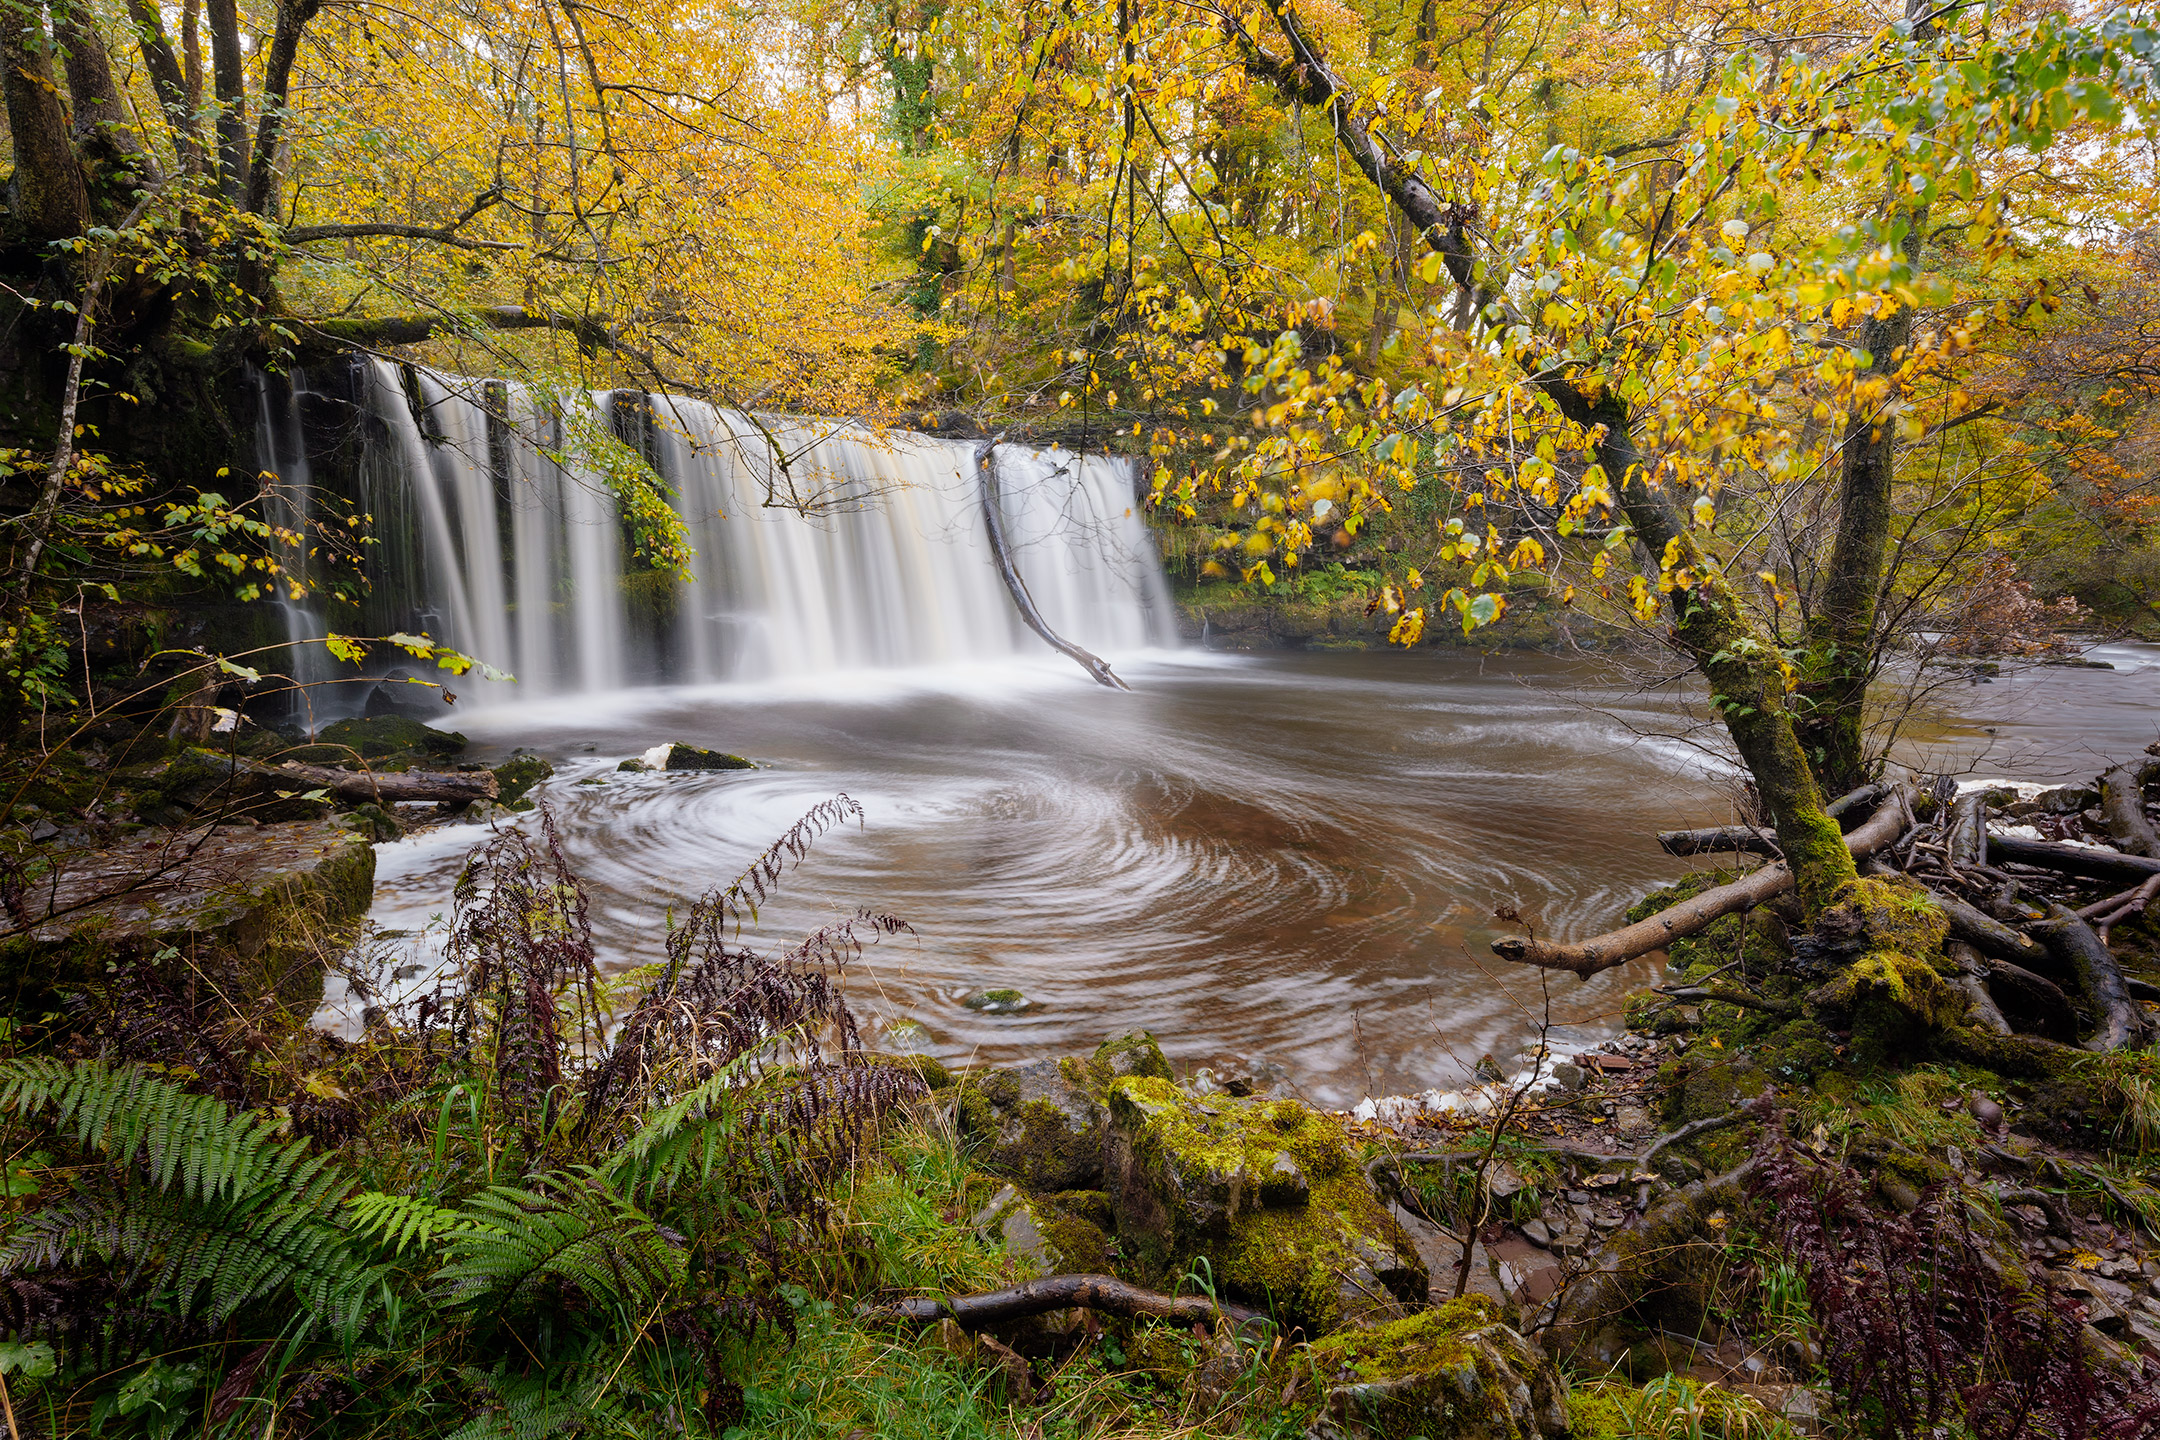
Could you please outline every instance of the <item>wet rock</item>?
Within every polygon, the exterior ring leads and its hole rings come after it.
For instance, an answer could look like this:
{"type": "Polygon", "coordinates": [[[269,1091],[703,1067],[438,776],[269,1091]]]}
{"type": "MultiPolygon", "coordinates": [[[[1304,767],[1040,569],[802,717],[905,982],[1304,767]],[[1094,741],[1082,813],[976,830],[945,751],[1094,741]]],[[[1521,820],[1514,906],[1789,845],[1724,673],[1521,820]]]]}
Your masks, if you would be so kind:
{"type": "Polygon", "coordinates": [[[367,718],[339,720],[318,732],[317,743],[285,757],[326,763],[351,762],[355,752],[363,759],[446,757],[461,752],[468,742],[460,733],[442,731],[406,715],[380,715],[367,718]]]}
{"type": "Polygon", "coordinates": [[[1488,1298],[1472,1296],[1371,1330],[1349,1331],[1324,1338],[1312,1346],[1313,1359],[1332,1380],[1325,1393],[1324,1418],[1314,1433],[1326,1437],[1422,1435],[1429,1440],[1560,1440],[1568,1434],[1564,1387],[1552,1362],[1521,1335],[1498,1321],[1498,1309],[1488,1298]]]}
{"type": "MultiPolygon", "coordinates": [[[[994,1233],[1007,1253],[1031,1264],[1041,1275],[1106,1273],[1110,1264],[1108,1237],[1097,1221],[1045,1199],[1026,1195],[1013,1185],[1003,1187],[971,1221],[972,1229],[994,1233]]],[[[1084,1206],[1100,1192],[1066,1192],[1081,1197],[1078,1203],[1084,1206]]]]}
{"type": "Polygon", "coordinates": [[[498,781],[498,804],[514,810],[530,809],[533,803],[525,797],[535,786],[554,775],[554,767],[546,760],[530,753],[517,755],[492,771],[498,781]]]}
{"type": "Polygon", "coordinates": [[[687,771],[745,770],[758,768],[756,762],[741,756],[671,741],[648,749],[641,758],[641,765],[645,770],[674,772],[687,771]]]}
{"type": "Polygon", "coordinates": [[[1524,1224],[1521,1228],[1524,1237],[1533,1244],[1545,1249],[1550,1249],[1553,1242],[1553,1233],[1543,1219],[1532,1219],[1524,1224]]]}
{"type": "Polygon", "coordinates": [[[1586,1082],[1586,1075],[1582,1067],[1570,1062],[1557,1062],[1551,1068],[1551,1079],[1562,1090],[1572,1092],[1581,1090],[1586,1082]]]}
{"type": "Polygon", "coordinates": [[[979,990],[961,1001],[965,1008],[981,1013],[991,1015],[1021,1013],[1033,1008],[1033,1004],[1020,990],[1007,988],[979,990]]]}
{"type": "Polygon", "coordinates": [[[140,836],[105,850],[55,855],[53,870],[33,896],[32,923],[0,944],[0,983],[22,998],[93,983],[118,963],[168,963],[184,966],[191,979],[225,986],[239,1000],[271,995],[288,1011],[304,1015],[321,1002],[324,963],[340,948],[371,901],[376,856],[367,838],[335,822],[315,821],[140,836]]]}
{"type": "Polygon", "coordinates": [[[1429,1275],[1412,1241],[1377,1198],[1335,1121],[1293,1101],[1188,1096],[1164,1078],[1143,1074],[1116,1079],[1108,1088],[1108,1184],[1122,1249],[1147,1280],[1170,1283],[1204,1257],[1221,1292],[1244,1303],[1269,1307],[1281,1321],[1318,1333],[1351,1323],[1375,1323],[1399,1317],[1425,1298],[1429,1275]],[[1291,1168],[1306,1182],[1301,1188],[1288,1180],[1291,1168]]]}

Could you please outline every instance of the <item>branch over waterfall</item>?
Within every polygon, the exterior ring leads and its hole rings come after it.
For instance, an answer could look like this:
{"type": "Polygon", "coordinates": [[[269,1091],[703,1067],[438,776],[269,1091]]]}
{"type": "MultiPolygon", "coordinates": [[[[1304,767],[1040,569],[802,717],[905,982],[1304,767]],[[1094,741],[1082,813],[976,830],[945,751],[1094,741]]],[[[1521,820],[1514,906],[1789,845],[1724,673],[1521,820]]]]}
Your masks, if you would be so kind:
{"type": "Polygon", "coordinates": [[[1004,531],[999,480],[995,456],[998,441],[992,438],[979,446],[975,452],[986,528],[998,570],[1024,622],[1053,648],[1076,662],[1103,686],[1130,690],[1102,658],[1056,634],[1042,617],[1016,567],[1004,531]]]}

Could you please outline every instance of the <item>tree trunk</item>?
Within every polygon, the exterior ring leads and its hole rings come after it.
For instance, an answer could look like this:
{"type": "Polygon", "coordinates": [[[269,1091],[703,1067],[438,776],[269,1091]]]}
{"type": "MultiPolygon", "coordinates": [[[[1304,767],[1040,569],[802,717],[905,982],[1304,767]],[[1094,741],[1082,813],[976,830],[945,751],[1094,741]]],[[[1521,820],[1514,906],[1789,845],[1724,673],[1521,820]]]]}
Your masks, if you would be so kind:
{"type": "Polygon", "coordinates": [[[113,178],[129,188],[158,184],[160,169],[143,142],[113,80],[108,56],[96,31],[84,21],[84,12],[72,4],[54,12],[54,38],[64,53],[64,67],[73,109],[73,135],[78,144],[134,175],[132,181],[118,175],[113,178]]]}
{"type": "Polygon", "coordinates": [[[0,88],[4,94],[15,163],[16,212],[26,239],[39,246],[84,234],[92,224],[89,195],[51,65],[51,45],[41,6],[11,6],[0,18],[0,88]]]}
{"type": "MultiPolygon", "coordinates": [[[[1583,389],[1564,377],[1548,376],[1536,382],[1563,415],[1596,436],[1597,461],[1618,492],[1624,514],[1651,561],[1694,577],[1670,592],[1674,642],[1707,679],[1716,706],[1758,788],[1795,877],[1803,909],[1811,918],[1857,871],[1836,823],[1824,813],[1823,795],[1800,744],[1786,702],[1786,678],[1776,650],[1760,633],[1710,557],[1700,550],[1678,504],[1648,482],[1632,439],[1630,410],[1609,385],[1583,389]]],[[[1360,170],[1414,225],[1476,308],[1508,302],[1478,281],[1463,209],[1444,205],[1414,169],[1392,165],[1355,111],[1353,99],[1302,30],[1286,0],[1265,0],[1292,54],[1287,62],[1265,54],[1240,27],[1233,34],[1243,47],[1246,66],[1293,99],[1328,110],[1338,142],[1360,170]]]]}
{"type": "Polygon", "coordinates": [[[241,48],[237,0],[209,0],[206,13],[210,24],[213,85],[218,103],[216,125],[219,192],[237,208],[244,203],[248,156],[245,67],[241,48]]]}
{"type": "MultiPolygon", "coordinates": [[[[1871,357],[1870,373],[1891,378],[1881,407],[1856,407],[1844,438],[1839,519],[1824,583],[1807,626],[1806,672],[1796,696],[1796,729],[1802,746],[1826,789],[1843,790],[1865,781],[1869,767],[1865,746],[1865,699],[1875,668],[1878,648],[1877,615],[1888,560],[1897,438],[1896,376],[1910,342],[1913,311],[1893,299],[1894,313],[1870,315],[1861,328],[1861,346],[1871,357]]],[[[1917,264],[1927,208],[1909,211],[1903,247],[1908,264],[1917,264]]]]}
{"type": "Polygon", "coordinates": [[[129,14],[152,89],[167,122],[183,172],[196,173],[201,169],[201,155],[190,84],[174,54],[163,28],[162,17],[152,0],[129,0],[129,14]]]}

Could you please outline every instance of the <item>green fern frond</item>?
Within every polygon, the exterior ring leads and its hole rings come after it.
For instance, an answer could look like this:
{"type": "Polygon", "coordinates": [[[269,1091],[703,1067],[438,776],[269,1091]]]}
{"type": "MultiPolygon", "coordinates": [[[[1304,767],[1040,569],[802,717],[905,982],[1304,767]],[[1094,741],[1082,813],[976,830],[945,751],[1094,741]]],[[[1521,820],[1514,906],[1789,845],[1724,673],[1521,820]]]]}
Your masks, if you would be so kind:
{"type": "Polygon", "coordinates": [[[237,1114],[216,1098],[191,1093],[140,1066],[109,1067],[97,1062],[64,1062],[47,1059],[0,1060],[0,1109],[33,1121],[50,1109],[49,1125],[82,1145],[117,1161],[141,1163],[153,1185],[204,1200],[272,1185],[300,1186],[324,1162],[312,1159],[304,1142],[277,1143],[270,1120],[250,1113],[237,1114]]]}
{"type": "Polygon", "coordinates": [[[43,1123],[113,1163],[107,1175],[80,1180],[71,1198],[18,1221],[0,1243],[0,1275],[92,1258],[125,1265],[150,1290],[222,1323],[243,1307],[290,1287],[309,1321],[351,1335],[360,1323],[379,1275],[354,1252],[336,1217],[352,1181],[302,1142],[278,1142],[267,1122],[181,1088],[141,1067],[33,1060],[0,1060],[0,1110],[43,1123]]]}
{"type": "Polygon", "coordinates": [[[439,1238],[469,1223],[462,1214],[415,1197],[379,1192],[364,1192],[345,1201],[348,1221],[352,1231],[401,1258],[409,1245],[425,1250],[439,1238]]]}
{"type": "Polygon", "coordinates": [[[605,1160],[602,1167],[612,1183],[632,1197],[671,1187],[688,1171],[699,1181],[709,1179],[723,1157],[725,1142],[735,1133],[737,1116],[731,1102],[739,1097],[750,1057],[744,1055],[731,1062],[677,1100],[647,1115],[634,1133],[605,1160]]]}
{"type": "Polygon", "coordinates": [[[592,1302],[628,1314],[646,1314],[688,1282],[685,1255],[642,1211],[621,1196],[598,1171],[588,1168],[539,1178],[533,1190],[499,1185],[475,1195],[464,1206],[465,1227],[446,1234],[447,1259],[437,1275],[438,1292],[448,1306],[461,1309],[508,1311],[533,1306],[559,1287],[572,1287],[592,1302]]]}

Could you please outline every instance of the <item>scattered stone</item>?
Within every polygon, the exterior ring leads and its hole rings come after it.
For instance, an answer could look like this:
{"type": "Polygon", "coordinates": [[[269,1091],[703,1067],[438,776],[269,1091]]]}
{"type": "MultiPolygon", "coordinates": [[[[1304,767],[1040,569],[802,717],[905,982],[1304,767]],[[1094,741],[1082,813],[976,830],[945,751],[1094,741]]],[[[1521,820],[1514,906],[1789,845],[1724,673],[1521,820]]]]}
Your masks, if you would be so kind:
{"type": "Polygon", "coordinates": [[[526,797],[535,786],[554,775],[554,766],[535,754],[516,754],[508,761],[492,770],[498,782],[498,803],[509,809],[522,810],[531,808],[532,804],[526,797]]]}
{"type": "Polygon", "coordinates": [[[1555,1084],[1564,1091],[1572,1092],[1581,1090],[1586,1080],[1586,1074],[1581,1066],[1563,1061],[1554,1064],[1551,1068],[1551,1076],[1555,1084]]]}
{"type": "Polygon", "coordinates": [[[1518,1333],[1499,1322],[1498,1306],[1483,1296],[1467,1296],[1440,1307],[1370,1330],[1346,1331],[1313,1344],[1314,1361],[1337,1377],[1327,1390],[1319,1436],[1424,1436],[1431,1440],[1559,1440],[1568,1434],[1565,1392],[1552,1361],[1518,1333]]]}
{"type": "Polygon", "coordinates": [[[1534,1218],[1520,1227],[1525,1238],[1541,1248],[1550,1249],[1554,1239],[1552,1232],[1543,1219],[1534,1218]]]}
{"type": "Polygon", "coordinates": [[[1020,990],[1006,988],[979,991],[967,997],[961,1002],[968,1009],[991,1015],[1022,1013],[1035,1007],[1020,990]]]}

